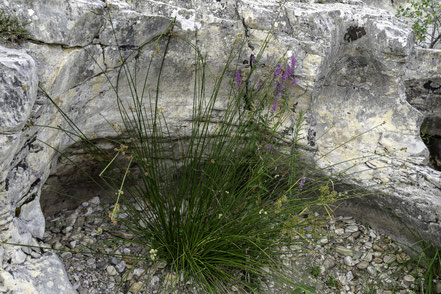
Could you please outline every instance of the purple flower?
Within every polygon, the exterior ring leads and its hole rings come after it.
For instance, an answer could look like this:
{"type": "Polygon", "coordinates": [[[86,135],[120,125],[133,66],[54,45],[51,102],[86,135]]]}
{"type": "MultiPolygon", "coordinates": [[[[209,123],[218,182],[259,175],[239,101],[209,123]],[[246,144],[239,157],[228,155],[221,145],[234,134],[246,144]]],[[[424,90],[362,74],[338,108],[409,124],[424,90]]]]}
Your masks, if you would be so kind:
{"type": "Polygon", "coordinates": [[[253,53],[250,58],[250,65],[253,66],[255,62],[255,57],[253,53]]]}
{"type": "Polygon", "coordinates": [[[303,176],[300,181],[299,184],[299,191],[302,191],[303,187],[303,185],[304,185],[306,181],[306,177],[303,176]]]}
{"type": "Polygon", "coordinates": [[[296,144],[295,143],[291,146],[290,151],[290,153],[293,154],[295,147],[296,144]]]}
{"type": "Polygon", "coordinates": [[[296,80],[294,77],[292,80],[292,86],[295,86],[296,84],[296,80]]]}
{"type": "Polygon", "coordinates": [[[271,148],[271,144],[269,144],[266,146],[266,149],[268,152],[271,148]]]}
{"type": "Polygon", "coordinates": [[[259,80],[256,86],[256,90],[259,90],[263,83],[260,81],[259,80]]]}
{"type": "Polygon", "coordinates": [[[288,66],[286,71],[283,72],[282,79],[282,83],[284,84],[286,80],[290,77],[291,73],[290,71],[290,67],[288,66]]]}
{"type": "Polygon", "coordinates": [[[236,82],[237,86],[241,86],[240,85],[242,81],[242,77],[240,71],[236,71],[236,82]]]}
{"type": "Polygon", "coordinates": [[[296,58],[293,56],[291,56],[291,67],[294,68],[295,68],[296,64],[296,58]]]}
{"type": "Polygon", "coordinates": [[[278,100],[276,98],[272,107],[272,111],[275,112],[277,109],[278,104],[278,100]]]}
{"type": "Polygon", "coordinates": [[[285,74],[286,72],[286,77],[285,79],[289,78],[292,74],[293,72],[293,67],[292,67],[288,65],[287,66],[286,70],[285,74]]]}
{"type": "Polygon", "coordinates": [[[280,75],[282,71],[281,69],[281,65],[279,63],[275,69],[274,73],[276,78],[279,76],[280,76],[280,75]]]}

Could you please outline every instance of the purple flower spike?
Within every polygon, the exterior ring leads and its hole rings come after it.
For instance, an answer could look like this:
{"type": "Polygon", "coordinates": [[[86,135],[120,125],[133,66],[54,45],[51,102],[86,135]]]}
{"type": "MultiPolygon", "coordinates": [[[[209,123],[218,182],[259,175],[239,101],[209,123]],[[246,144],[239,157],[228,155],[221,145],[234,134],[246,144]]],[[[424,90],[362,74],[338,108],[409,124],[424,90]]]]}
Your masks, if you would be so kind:
{"type": "Polygon", "coordinates": [[[279,63],[275,69],[274,73],[276,78],[279,76],[280,76],[280,75],[282,71],[281,69],[281,65],[279,63]]]}
{"type": "Polygon", "coordinates": [[[299,184],[299,190],[301,191],[303,189],[303,185],[304,185],[306,181],[306,177],[303,176],[300,181],[299,184]]]}
{"type": "Polygon", "coordinates": [[[296,80],[294,77],[292,80],[292,86],[295,86],[296,84],[296,80]]]}
{"type": "Polygon", "coordinates": [[[268,152],[271,148],[271,144],[269,144],[266,146],[266,149],[268,152]]]}
{"type": "Polygon", "coordinates": [[[263,83],[260,81],[259,80],[256,86],[256,90],[259,90],[263,83]]]}
{"type": "Polygon", "coordinates": [[[272,111],[275,112],[276,112],[278,104],[278,100],[276,98],[275,101],[272,107],[272,111]]]}
{"type": "Polygon", "coordinates": [[[236,82],[237,86],[240,86],[242,81],[242,77],[240,71],[236,71],[236,82]]]}
{"type": "Polygon", "coordinates": [[[296,59],[293,55],[291,58],[291,67],[294,68],[296,67],[296,59]]]}
{"type": "Polygon", "coordinates": [[[282,77],[282,81],[284,82],[290,77],[291,73],[291,68],[288,66],[286,71],[283,72],[282,77]]]}

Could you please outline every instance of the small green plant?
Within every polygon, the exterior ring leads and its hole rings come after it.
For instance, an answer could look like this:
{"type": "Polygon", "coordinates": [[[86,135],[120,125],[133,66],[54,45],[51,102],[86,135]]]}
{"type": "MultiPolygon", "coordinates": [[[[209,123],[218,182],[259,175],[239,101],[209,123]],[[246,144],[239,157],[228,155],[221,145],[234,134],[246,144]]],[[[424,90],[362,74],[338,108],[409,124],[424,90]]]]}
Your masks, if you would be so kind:
{"type": "Polygon", "coordinates": [[[436,280],[441,278],[441,262],[440,249],[436,247],[431,244],[426,242],[421,239],[420,241],[414,244],[420,248],[419,252],[415,251],[418,254],[413,258],[413,262],[416,263],[416,267],[420,267],[424,268],[424,272],[422,278],[417,278],[415,284],[418,293],[431,294],[437,293],[436,290],[436,280]]]}
{"type": "Polygon", "coordinates": [[[312,276],[316,278],[319,277],[320,273],[320,267],[318,266],[313,266],[310,271],[312,276]]]}
{"type": "Polygon", "coordinates": [[[391,289],[392,294],[400,293],[399,292],[399,283],[397,280],[393,285],[391,289]]]}
{"type": "Polygon", "coordinates": [[[441,38],[441,2],[437,0],[407,0],[407,5],[400,5],[397,12],[397,17],[411,18],[412,28],[415,34],[417,44],[424,46],[428,42],[428,48],[434,48],[436,44],[440,42],[441,38]]]}
{"type": "Polygon", "coordinates": [[[4,40],[12,42],[19,42],[25,39],[28,35],[28,31],[24,28],[24,24],[19,21],[17,17],[12,16],[1,10],[0,11],[0,40],[4,40]]]}
{"type": "Polygon", "coordinates": [[[339,289],[342,287],[341,283],[331,275],[328,278],[327,282],[326,283],[329,287],[339,289]]]}
{"type": "Polygon", "coordinates": [[[369,281],[364,284],[364,292],[362,293],[369,294],[376,294],[379,288],[376,282],[377,281],[369,281]]]}
{"type": "Polygon", "coordinates": [[[430,145],[431,141],[431,140],[433,136],[428,133],[428,131],[429,123],[426,123],[420,133],[421,138],[426,145],[430,145]]]}
{"type": "Polygon", "coordinates": [[[402,223],[407,230],[417,242],[410,245],[405,244],[401,244],[411,255],[404,260],[404,264],[413,268],[423,268],[424,270],[422,278],[416,276],[415,283],[417,293],[430,294],[436,294],[436,280],[441,279],[441,250],[430,242],[425,241],[419,232],[411,228],[404,223],[399,216],[398,216],[391,210],[389,210],[391,216],[392,216],[402,223]]]}

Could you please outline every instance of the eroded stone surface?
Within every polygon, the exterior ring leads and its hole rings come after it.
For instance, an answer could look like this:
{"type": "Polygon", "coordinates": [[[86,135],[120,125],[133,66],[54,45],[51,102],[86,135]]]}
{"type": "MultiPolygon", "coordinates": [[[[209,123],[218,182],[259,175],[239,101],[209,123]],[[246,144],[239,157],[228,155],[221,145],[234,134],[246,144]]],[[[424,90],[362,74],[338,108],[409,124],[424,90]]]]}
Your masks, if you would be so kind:
{"type": "Polygon", "coordinates": [[[23,52],[15,50],[0,50],[0,79],[2,80],[0,92],[0,127],[2,132],[15,132],[20,131],[29,116],[36,97],[36,89],[37,91],[35,62],[31,57],[23,52]]]}
{"type": "Polygon", "coordinates": [[[3,290],[7,290],[17,294],[42,294],[40,293],[55,294],[64,293],[69,294],[73,294],[77,293],[72,287],[69,281],[65,270],[59,258],[54,253],[47,253],[38,258],[29,259],[21,265],[10,265],[0,270],[0,293],[3,290]]]}
{"type": "MultiPolygon", "coordinates": [[[[115,82],[120,57],[112,34],[107,11],[109,7],[124,57],[134,52],[134,48],[148,40],[167,26],[169,20],[176,16],[176,33],[191,39],[197,29],[200,48],[210,56],[211,72],[214,76],[219,73],[235,37],[240,34],[248,39],[242,58],[248,60],[250,53],[256,53],[272,26],[277,13],[281,12],[275,38],[266,50],[269,55],[281,56],[286,50],[297,57],[296,77],[298,81],[292,102],[299,102],[298,109],[309,109],[305,126],[305,150],[315,157],[320,167],[359,157],[363,163],[352,170],[356,173],[346,179],[353,185],[382,184],[374,196],[360,199],[347,206],[346,211],[395,236],[402,236],[402,222],[421,232],[422,236],[441,246],[441,186],[440,173],[429,166],[429,153],[420,136],[421,123],[433,113],[440,113],[434,96],[440,77],[441,51],[415,49],[411,29],[388,13],[360,1],[288,1],[281,9],[276,1],[245,0],[197,1],[108,1],[111,5],[99,0],[67,1],[19,1],[2,1],[0,7],[16,12],[28,25],[32,42],[23,44],[23,48],[29,55],[9,49],[1,49],[0,59],[3,93],[12,93],[1,101],[14,102],[19,108],[0,108],[0,129],[0,227],[2,240],[31,244],[44,233],[44,221],[39,205],[41,189],[51,172],[55,178],[63,169],[56,170],[57,152],[40,141],[45,142],[56,149],[63,150],[72,145],[73,141],[50,128],[24,126],[28,120],[38,125],[66,126],[65,122],[43,96],[36,93],[37,79],[52,97],[88,135],[99,137],[115,135],[114,128],[121,122],[107,78],[115,82]],[[409,90],[417,87],[415,97],[409,97],[409,90]],[[432,107],[426,106],[429,100],[434,102],[432,107]],[[398,217],[391,217],[390,210],[398,217]],[[365,158],[373,154],[379,157],[365,158]]],[[[173,134],[178,138],[188,133],[192,102],[193,51],[177,42],[172,42],[164,69],[160,101],[173,134]]],[[[8,248],[0,252],[0,260],[11,260],[23,266],[24,250],[8,248]]],[[[141,63],[147,61],[155,49],[151,48],[137,59],[141,63]]],[[[120,96],[128,98],[129,88],[122,82],[120,96]]],[[[158,74],[159,59],[153,62],[151,75],[158,74]]],[[[349,167],[343,164],[336,166],[336,170],[349,167]]],[[[208,88],[213,84],[209,79],[208,88]]]]}

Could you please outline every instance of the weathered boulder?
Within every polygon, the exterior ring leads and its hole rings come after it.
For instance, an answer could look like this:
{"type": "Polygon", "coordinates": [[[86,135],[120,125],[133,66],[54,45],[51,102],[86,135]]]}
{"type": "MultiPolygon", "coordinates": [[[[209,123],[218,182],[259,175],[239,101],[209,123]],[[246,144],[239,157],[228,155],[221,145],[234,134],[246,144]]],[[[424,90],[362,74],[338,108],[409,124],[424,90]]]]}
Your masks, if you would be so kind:
{"type": "MultiPolygon", "coordinates": [[[[298,82],[294,99],[299,108],[308,110],[304,129],[305,151],[315,158],[319,166],[333,166],[335,172],[350,167],[355,157],[360,163],[346,179],[348,184],[357,186],[378,185],[370,190],[376,194],[340,206],[342,213],[349,213],[398,238],[411,238],[403,233],[403,224],[420,232],[425,239],[441,247],[441,173],[431,165],[429,152],[420,135],[425,120],[430,126],[430,135],[438,136],[440,110],[438,86],[441,80],[441,51],[415,49],[412,30],[390,13],[375,7],[377,1],[369,1],[371,7],[359,0],[331,1],[287,1],[281,6],[275,1],[245,0],[195,1],[173,0],[163,2],[144,0],[118,1],[85,0],[19,1],[0,2],[0,8],[16,12],[28,25],[31,40],[23,44],[21,51],[2,48],[0,52],[1,80],[0,106],[0,130],[0,238],[4,241],[37,245],[44,231],[44,221],[40,205],[55,207],[53,196],[63,189],[70,193],[88,194],[80,179],[70,173],[64,162],[59,163],[57,152],[72,147],[73,141],[54,129],[31,125],[66,126],[65,122],[43,95],[36,93],[37,81],[86,134],[101,137],[115,135],[114,129],[121,121],[108,80],[115,82],[120,58],[117,45],[125,55],[135,52],[136,47],[164,29],[172,18],[177,17],[177,34],[192,39],[197,29],[199,47],[209,55],[212,75],[219,73],[234,40],[239,33],[246,38],[247,46],[241,57],[246,61],[251,53],[256,53],[280,12],[275,38],[266,50],[269,55],[281,56],[286,50],[295,55],[298,61],[296,72],[298,82]],[[115,43],[112,26],[119,41],[115,43]],[[114,26],[109,21],[109,10],[114,26]]],[[[193,51],[179,42],[172,42],[164,69],[160,100],[172,132],[178,139],[187,133],[192,104],[193,51]]],[[[0,260],[4,265],[11,261],[10,273],[2,273],[3,281],[20,276],[14,272],[26,271],[27,262],[37,262],[44,257],[33,258],[31,252],[18,247],[2,246],[0,252],[0,260]]],[[[137,56],[140,65],[147,61],[155,48],[137,56]]],[[[127,84],[121,83],[121,97],[129,97],[127,84]]],[[[150,74],[158,73],[159,62],[155,59],[150,74]]],[[[86,164],[79,150],[74,157],[86,164]]],[[[36,288],[42,293],[52,293],[49,288],[36,288]]],[[[58,282],[69,289],[68,282],[58,282]]],[[[141,74],[147,68],[140,66],[141,74]]]]}
{"type": "MultiPolygon", "coordinates": [[[[31,118],[37,116],[40,105],[37,101],[37,67],[32,57],[21,51],[0,47],[0,86],[1,90],[0,99],[0,151],[0,242],[16,243],[34,246],[41,246],[37,240],[43,238],[45,223],[39,202],[40,190],[45,178],[50,174],[47,165],[32,164],[32,159],[41,150],[35,146],[35,131],[31,127],[31,118]]],[[[52,254],[42,255],[39,248],[22,247],[10,245],[2,245],[0,252],[0,292],[9,291],[16,293],[74,293],[67,278],[64,268],[56,255],[52,254]]]]}

